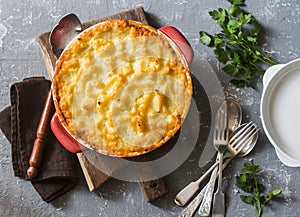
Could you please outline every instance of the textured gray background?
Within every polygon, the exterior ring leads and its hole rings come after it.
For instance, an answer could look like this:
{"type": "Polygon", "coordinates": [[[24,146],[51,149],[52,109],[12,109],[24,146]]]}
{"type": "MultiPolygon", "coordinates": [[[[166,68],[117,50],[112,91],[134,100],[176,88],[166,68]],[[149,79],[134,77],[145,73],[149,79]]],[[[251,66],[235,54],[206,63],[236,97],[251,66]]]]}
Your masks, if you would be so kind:
{"type": "MultiPolygon", "coordinates": [[[[203,30],[213,33],[219,31],[218,27],[208,14],[209,10],[228,6],[227,0],[165,0],[161,1],[147,0],[112,0],[63,1],[55,0],[0,0],[0,91],[1,99],[0,106],[1,110],[9,104],[9,91],[10,85],[21,80],[26,77],[47,75],[36,39],[37,35],[50,30],[61,16],[70,12],[76,13],[82,21],[87,21],[135,7],[142,6],[147,13],[150,24],[156,27],[167,25],[173,25],[182,31],[197,51],[209,61],[216,71],[224,87],[225,93],[240,102],[244,112],[243,121],[251,120],[261,127],[259,108],[262,84],[259,80],[257,90],[249,89],[237,89],[227,84],[228,78],[220,69],[219,64],[215,59],[211,49],[199,44],[199,31],[203,30]]],[[[166,177],[170,190],[168,195],[152,203],[146,203],[141,187],[136,183],[129,183],[111,179],[95,192],[90,193],[83,178],[75,189],[50,204],[43,202],[30,184],[13,176],[11,161],[10,146],[4,135],[0,132],[0,216],[178,216],[182,208],[176,206],[173,202],[174,195],[187,183],[197,177],[203,172],[203,168],[197,168],[198,153],[193,154],[182,166],[166,177]]],[[[243,163],[252,159],[264,169],[265,178],[263,182],[269,189],[283,187],[283,197],[264,210],[264,216],[300,216],[299,196],[300,188],[300,175],[299,168],[288,168],[279,161],[272,146],[261,128],[258,144],[250,155],[242,159],[237,159],[233,161],[224,173],[224,188],[227,193],[227,216],[254,216],[252,206],[241,203],[234,183],[236,174],[242,167],[243,163]]],[[[285,63],[299,57],[300,39],[300,6],[298,0],[248,0],[246,10],[250,11],[262,25],[264,29],[261,37],[263,49],[267,52],[279,63],[285,63]]]]}

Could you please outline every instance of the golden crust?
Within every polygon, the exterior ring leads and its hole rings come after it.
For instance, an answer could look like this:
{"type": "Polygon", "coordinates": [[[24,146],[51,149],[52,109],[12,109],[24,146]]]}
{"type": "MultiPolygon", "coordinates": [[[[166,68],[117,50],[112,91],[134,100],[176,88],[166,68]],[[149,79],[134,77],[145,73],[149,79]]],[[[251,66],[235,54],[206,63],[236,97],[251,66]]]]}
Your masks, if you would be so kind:
{"type": "Polygon", "coordinates": [[[192,85],[190,73],[183,57],[178,50],[173,48],[165,37],[155,29],[145,24],[124,20],[111,20],[94,26],[83,32],[75,39],[69,45],[63,52],[56,65],[55,75],[53,81],[53,88],[54,102],[59,119],[72,136],[85,145],[92,148],[101,153],[121,157],[129,157],[144,154],[159,147],[170,139],[179,129],[187,114],[192,93],[192,85]],[[140,141],[149,141],[144,144],[140,141]],[[142,88],[143,93],[138,92],[142,88]]]}

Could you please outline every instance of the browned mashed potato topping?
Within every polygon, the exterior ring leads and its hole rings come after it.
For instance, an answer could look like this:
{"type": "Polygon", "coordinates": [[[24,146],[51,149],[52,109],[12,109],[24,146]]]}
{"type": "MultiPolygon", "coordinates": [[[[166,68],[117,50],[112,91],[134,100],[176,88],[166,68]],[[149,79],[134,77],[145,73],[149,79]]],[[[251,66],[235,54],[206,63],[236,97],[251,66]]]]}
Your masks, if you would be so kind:
{"type": "Polygon", "coordinates": [[[159,147],[172,137],[179,129],[188,111],[192,92],[190,72],[182,55],[163,34],[148,25],[126,20],[111,20],[94,26],[86,30],[70,43],[61,56],[57,63],[53,84],[53,93],[56,110],[61,121],[72,136],[82,143],[104,154],[125,157],[141,155],[159,147]]]}

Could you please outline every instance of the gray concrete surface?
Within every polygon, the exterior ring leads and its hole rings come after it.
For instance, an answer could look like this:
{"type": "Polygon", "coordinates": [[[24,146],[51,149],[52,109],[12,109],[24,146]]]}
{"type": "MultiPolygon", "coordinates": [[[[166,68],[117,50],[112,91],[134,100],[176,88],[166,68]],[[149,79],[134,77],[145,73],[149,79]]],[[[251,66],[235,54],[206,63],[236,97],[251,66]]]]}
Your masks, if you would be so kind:
{"type": "MultiPolygon", "coordinates": [[[[227,194],[226,201],[227,216],[255,216],[252,207],[241,202],[235,185],[235,176],[242,167],[244,163],[252,159],[264,169],[264,183],[268,189],[282,187],[283,195],[281,199],[272,203],[270,207],[265,207],[263,216],[276,217],[274,216],[295,217],[300,215],[300,203],[299,199],[300,185],[300,173],[299,168],[290,168],[283,165],[278,159],[272,146],[266,137],[261,126],[259,110],[262,82],[258,80],[257,89],[239,89],[227,84],[229,79],[220,69],[211,49],[199,44],[199,31],[203,30],[213,33],[219,31],[218,27],[208,14],[210,10],[230,5],[226,0],[134,0],[88,0],[84,1],[40,0],[0,0],[0,93],[1,97],[0,106],[1,110],[9,104],[9,91],[10,85],[27,77],[36,76],[47,76],[45,68],[36,39],[37,35],[50,30],[61,16],[70,12],[76,13],[82,21],[86,21],[140,6],[144,7],[150,24],[156,27],[167,25],[173,25],[183,32],[196,50],[209,61],[218,75],[224,88],[225,94],[239,101],[244,111],[243,121],[253,120],[260,128],[259,141],[252,153],[244,158],[234,160],[224,173],[224,188],[227,194]]],[[[82,176],[80,182],[75,189],[50,204],[43,202],[30,183],[14,177],[11,162],[10,144],[0,132],[0,216],[138,216],[178,216],[182,209],[173,203],[173,197],[183,186],[203,173],[204,168],[198,168],[196,163],[200,153],[193,153],[189,159],[179,168],[165,178],[168,183],[170,191],[168,195],[152,203],[147,203],[139,184],[111,179],[95,192],[90,193],[82,176]]],[[[270,54],[278,63],[285,63],[300,56],[300,2],[296,0],[248,0],[246,10],[250,11],[262,25],[264,30],[261,37],[264,50],[270,54]]]]}

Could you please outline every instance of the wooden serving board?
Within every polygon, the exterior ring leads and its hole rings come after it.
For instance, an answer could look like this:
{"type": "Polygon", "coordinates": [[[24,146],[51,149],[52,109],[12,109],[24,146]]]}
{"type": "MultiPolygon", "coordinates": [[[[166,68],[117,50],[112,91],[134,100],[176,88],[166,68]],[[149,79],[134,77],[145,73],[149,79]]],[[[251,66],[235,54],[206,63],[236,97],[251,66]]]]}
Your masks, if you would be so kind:
{"type": "MultiPolygon", "coordinates": [[[[93,191],[102,185],[106,181],[109,179],[109,176],[102,172],[91,164],[87,158],[81,153],[78,153],[77,156],[79,161],[85,178],[90,191],[93,191]]],[[[143,8],[139,7],[128,11],[123,12],[110,16],[82,23],[82,28],[83,30],[91,26],[103,21],[115,19],[122,19],[133,20],[138,21],[143,23],[147,23],[143,8]]],[[[46,32],[38,36],[38,40],[47,71],[51,79],[52,78],[55,66],[56,60],[55,56],[52,51],[51,46],[49,42],[49,38],[50,32],[46,32]]],[[[152,201],[168,193],[168,189],[166,184],[163,179],[157,179],[152,181],[140,182],[147,201],[152,201]]]]}

